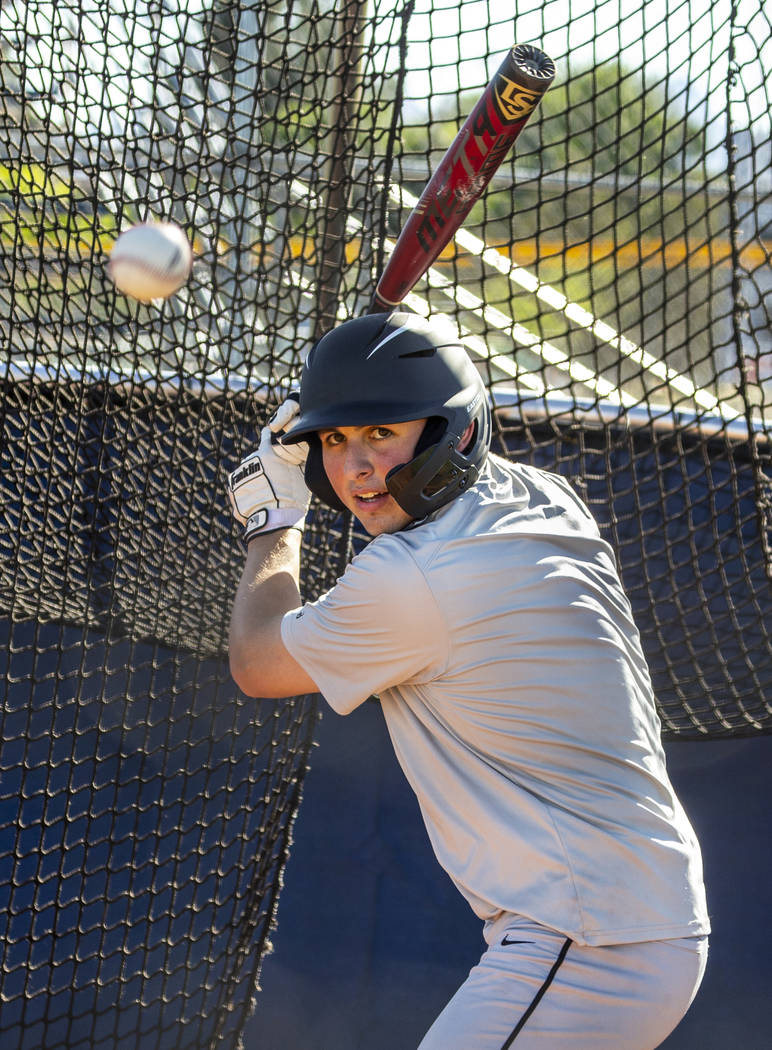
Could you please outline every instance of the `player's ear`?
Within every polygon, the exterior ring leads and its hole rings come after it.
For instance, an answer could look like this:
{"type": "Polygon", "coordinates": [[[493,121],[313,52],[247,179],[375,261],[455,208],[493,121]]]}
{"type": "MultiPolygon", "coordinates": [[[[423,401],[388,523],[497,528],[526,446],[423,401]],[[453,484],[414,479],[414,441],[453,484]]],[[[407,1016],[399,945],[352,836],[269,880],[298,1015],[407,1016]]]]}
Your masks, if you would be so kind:
{"type": "MultiPolygon", "coordinates": [[[[445,434],[447,423],[443,417],[429,417],[418,440],[415,451],[416,456],[443,438],[445,434]]],[[[476,424],[474,419],[465,429],[457,445],[457,451],[462,452],[468,448],[475,436],[476,424]]]]}
{"type": "Polygon", "coordinates": [[[457,450],[461,452],[465,451],[468,447],[471,441],[475,431],[476,423],[474,422],[469,423],[461,437],[458,443],[457,450]]]}

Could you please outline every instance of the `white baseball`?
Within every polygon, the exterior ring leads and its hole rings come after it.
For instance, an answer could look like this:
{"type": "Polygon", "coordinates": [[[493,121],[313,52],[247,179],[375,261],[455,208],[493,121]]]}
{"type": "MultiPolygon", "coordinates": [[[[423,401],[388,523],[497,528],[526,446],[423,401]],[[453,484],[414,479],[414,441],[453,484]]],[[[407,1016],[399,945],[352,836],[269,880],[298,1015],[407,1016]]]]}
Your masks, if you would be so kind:
{"type": "Polygon", "coordinates": [[[143,302],[166,298],[178,290],[189,277],[193,260],[191,245],[180,227],[170,222],[152,222],[135,225],[122,232],[111,250],[108,265],[109,274],[118,289],[126,295],[143,302]]]}

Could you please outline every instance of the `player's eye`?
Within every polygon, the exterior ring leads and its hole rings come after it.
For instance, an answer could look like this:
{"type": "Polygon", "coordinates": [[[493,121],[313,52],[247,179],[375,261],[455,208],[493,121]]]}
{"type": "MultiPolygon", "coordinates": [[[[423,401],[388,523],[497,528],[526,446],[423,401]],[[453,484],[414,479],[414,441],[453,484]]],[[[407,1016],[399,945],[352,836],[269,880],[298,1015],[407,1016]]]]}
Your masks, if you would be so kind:
{"type": "Polygon", "coordinates": [[[393,435],[393,431],[389,428],[384,426],[375,426],[371,432],[371,436],[376,440],[383,440],[393,435]]]}
{"type": "Polygon", "coordinates": [[[327,431],[329,432],[324,432],[319,435],[322,444],[328,447],[337,445],[342,443],[345,441],[345,437],[340,431],[327,431]]]}

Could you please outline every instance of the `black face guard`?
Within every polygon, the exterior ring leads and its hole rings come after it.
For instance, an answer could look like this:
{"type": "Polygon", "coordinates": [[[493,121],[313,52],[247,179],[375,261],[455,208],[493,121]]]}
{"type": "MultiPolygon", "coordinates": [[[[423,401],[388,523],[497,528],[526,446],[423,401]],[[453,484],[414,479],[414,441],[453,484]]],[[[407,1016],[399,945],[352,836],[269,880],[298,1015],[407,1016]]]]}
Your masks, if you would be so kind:
{"type": "MultiPolygon", "coordinates": [[[[392,469],[386,477],[386,485],[393,498],[412,519],[420,520],[447,503],[476,482],[480,470],[456,449],[460,437],[445,430],[441,440],[424,448],[407,463],[392,469]]],[[[474,447],[478,429],[477,423],[469,447],[474,447]]],[[[431,429],[431,425],[434,421],[430,419],[424,432],[431,429]]]]}

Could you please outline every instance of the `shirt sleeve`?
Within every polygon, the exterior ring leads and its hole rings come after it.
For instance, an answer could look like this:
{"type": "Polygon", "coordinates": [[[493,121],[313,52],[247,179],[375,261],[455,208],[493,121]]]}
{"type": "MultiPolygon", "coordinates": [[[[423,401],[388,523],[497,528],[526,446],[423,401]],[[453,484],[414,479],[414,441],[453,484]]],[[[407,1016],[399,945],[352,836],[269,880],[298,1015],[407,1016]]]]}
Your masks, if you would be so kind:
{"type": "Polygon", "coordinates": [[[432,680],[446,668],[448,660],[448,633],[445,620],[425,576],[406,547],[394,536],[380,536],[352,561],[334,587],[316,601],[285,614],[281,624],[282,639],[288,651],[316,683],[326,700],[339,714],[347,714],[369,697],[395,685],[432,680]]]}

